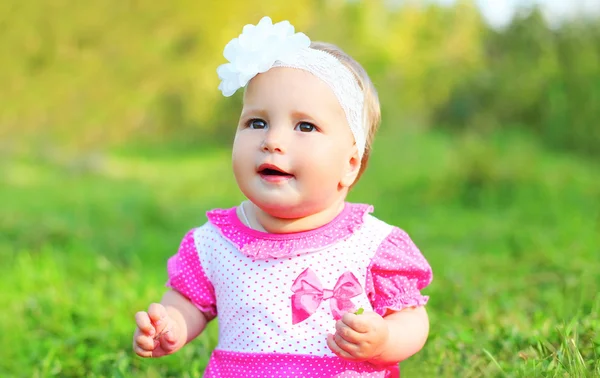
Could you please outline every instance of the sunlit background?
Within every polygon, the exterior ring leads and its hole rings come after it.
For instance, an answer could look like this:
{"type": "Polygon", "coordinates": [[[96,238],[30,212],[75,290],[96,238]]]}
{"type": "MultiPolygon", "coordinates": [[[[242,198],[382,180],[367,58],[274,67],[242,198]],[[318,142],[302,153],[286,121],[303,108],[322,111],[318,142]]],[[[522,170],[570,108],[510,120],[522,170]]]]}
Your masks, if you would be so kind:
{"type": "Polygon", "coordinates": [[[234,206],[242,199],[230,170],[230,148],[242,97],[222,98],[215,70],[223,62],[222,47],[246,25],[270,14],[275,22],[286,19],[313,39],[335,43],[365,65],[379,92],[384,119],[368,170],[348,199],[374,204],[376,216],[407,231],[434,268],[434,282],[425,292],[430,298],[431,335],[423,351],[401,364],[403,377],[563,376],[600,376],[600,49],[600,2],[596,0],[554,0],[402,1],[398,0],[194,1],[0,1],[0,325],[0,377],[45,377],[49,376],[200,377],[217,338],[215,322],[201,337],[175,355],[156,360],[141,360],[130,351],[135,312],[160,299],[166,278],[166,259],[173,254],[186,231],[205,222],[207,209],[234,206]]]}

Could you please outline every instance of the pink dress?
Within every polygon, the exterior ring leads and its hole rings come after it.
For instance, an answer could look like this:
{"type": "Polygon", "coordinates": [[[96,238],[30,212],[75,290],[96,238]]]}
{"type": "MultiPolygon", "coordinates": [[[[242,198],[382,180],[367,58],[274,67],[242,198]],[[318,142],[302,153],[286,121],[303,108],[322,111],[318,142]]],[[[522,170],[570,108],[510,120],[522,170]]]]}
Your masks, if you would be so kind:
{"type": "Polygon", "coordinates": [[[379,368],[366,362],[355,362],[342,359],[333,354],[326,344],[327,333],[335,333],[335,322],[343,313],[361,308],[384,315],[388,309],[401,310],[407,307],[424,305],[428,299],[419,292],[432,281],[431,267],[405,232],[370,215],[373,209],[370,205],[346,203],[343,211],[331,222],[315,230],[289,234],[269,234],[248,228],[237,218],[236,208],[209,210],[207,223],[187,233],[177,253],[168,260],[168,285],[190,299],[201,311],[219,316],[219,340],[205,371],[206,377],[399,377],[398,364],[379,368]]]}

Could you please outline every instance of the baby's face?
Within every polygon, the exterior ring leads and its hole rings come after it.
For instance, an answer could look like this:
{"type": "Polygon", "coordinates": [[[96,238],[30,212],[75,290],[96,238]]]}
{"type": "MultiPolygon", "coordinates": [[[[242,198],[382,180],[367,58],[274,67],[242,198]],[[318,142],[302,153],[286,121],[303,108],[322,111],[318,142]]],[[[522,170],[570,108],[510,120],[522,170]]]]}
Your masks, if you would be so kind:
{"type": "Polygon", "coordinates": [[[342,108],[329,86],[310,73],[299,69],[277,67],[257,76],[250,81],[244,96],[244,103],[233,146],[233,169],[238,184],[243,193],[260,208],[273,216],[284,218],[298,218],[326,209],[345,196],[349,185],[347,173],[358,158],[354,140],[342,108]]]}

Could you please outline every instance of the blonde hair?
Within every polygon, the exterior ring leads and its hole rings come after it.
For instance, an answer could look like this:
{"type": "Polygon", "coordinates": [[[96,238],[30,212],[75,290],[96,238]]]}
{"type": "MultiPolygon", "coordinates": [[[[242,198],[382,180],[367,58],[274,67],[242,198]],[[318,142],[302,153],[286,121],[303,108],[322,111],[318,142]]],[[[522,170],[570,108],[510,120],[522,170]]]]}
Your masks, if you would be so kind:
{"type": "Polygon", "coordinates": [[[323,42],[312,42],[310,46],[313,49],[324,51],[334,56],[346,67],[353,73],[364,95],[363,120],[363,128],[365,132],[366,140],[365,150],[361,162],[361,166],[357,177],[354,183],[358,181],[366,168],[370,155],[373,141],[381,120],[380,104],[377,92],[365,69],[354,59],[338,47],[332,44],[323,42]]]}

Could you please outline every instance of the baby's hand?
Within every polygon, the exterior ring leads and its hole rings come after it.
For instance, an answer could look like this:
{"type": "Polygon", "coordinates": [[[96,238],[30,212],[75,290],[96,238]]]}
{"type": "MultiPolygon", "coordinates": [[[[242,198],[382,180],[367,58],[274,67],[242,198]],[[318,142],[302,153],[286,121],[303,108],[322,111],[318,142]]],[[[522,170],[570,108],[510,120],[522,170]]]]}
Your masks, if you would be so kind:
{"type": "Polygon", "coordinates": [[[137,326],[133,338],[133,348],[136,354],[142,357],[159,357],[173,353],[183,345],[185,341],[181,342],[181,332],[176,322],[168,314],[163,304],[153,303],[149,307],[147,312],[143,311],[136,313],[135,318],[137,326]]]}
{"type": "Polygon", "coordinates": [[[336,322],[336,331],[335,335],[328,335],[327,342],[330,349],[338,356],[347,359],[361,361],[370,360],[377,357],[383,353],[389,337],[389,330],[385,319],[375,312],[365,312],[359,315],[352,313],[347,313],[343,315],[342,319],[336,322]]]}

